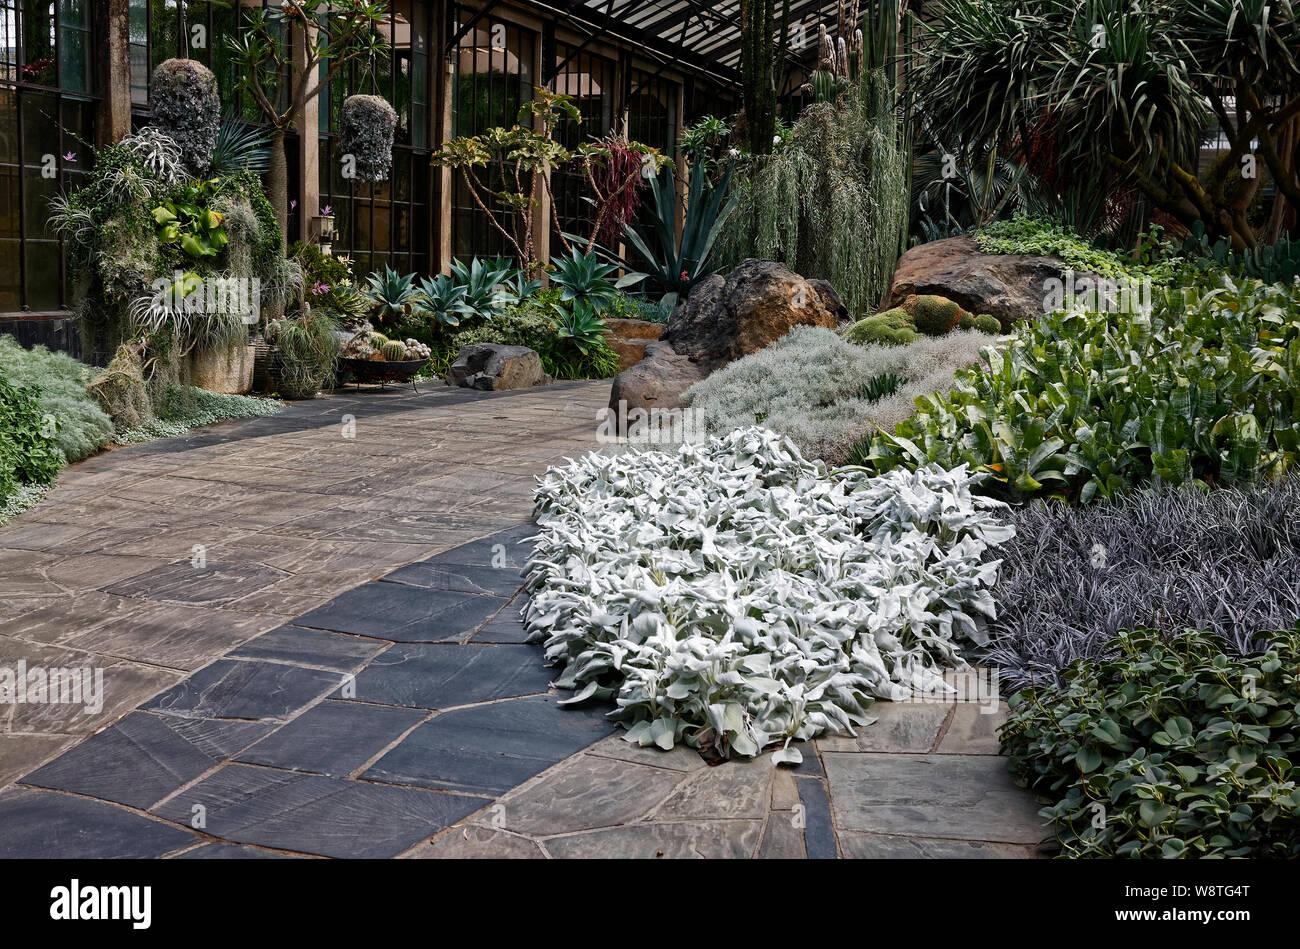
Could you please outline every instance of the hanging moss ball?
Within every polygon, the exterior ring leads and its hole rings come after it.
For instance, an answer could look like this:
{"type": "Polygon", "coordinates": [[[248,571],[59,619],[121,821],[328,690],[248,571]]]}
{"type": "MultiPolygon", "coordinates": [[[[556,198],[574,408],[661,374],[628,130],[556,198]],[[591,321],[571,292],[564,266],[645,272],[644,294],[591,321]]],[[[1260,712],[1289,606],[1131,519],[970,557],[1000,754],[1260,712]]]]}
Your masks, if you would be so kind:
{"type": "Polygon", "coordinates": [[[392,165],[392,147],[397,120],[397,114],[391,105],[381,97],[369,95],[352,95],[345,100],[341,109],[340,151],[344,158],[344,172],[346,176],[349,164],[354,172],[354,180],[369,182],[387,181],[392,165]]]}
{"type": "Polygon", "coordinates": [[[180,147],[185,168],[195,175],[204,175],[210,166],[220,124],[221,106],[216,77],[205,65],[194,60],[175,58],[164,61],[154,70],[150,91],[153,104],[152,124],[172,138],[180,147]]]}

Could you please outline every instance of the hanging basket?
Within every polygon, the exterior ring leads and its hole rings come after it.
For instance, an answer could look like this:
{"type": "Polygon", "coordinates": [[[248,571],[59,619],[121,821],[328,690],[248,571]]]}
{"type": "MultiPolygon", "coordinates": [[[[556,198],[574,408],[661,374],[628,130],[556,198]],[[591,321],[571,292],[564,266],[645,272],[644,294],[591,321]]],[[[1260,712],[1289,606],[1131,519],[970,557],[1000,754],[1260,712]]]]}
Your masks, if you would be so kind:
{"type": "Polygon", "coordinates": [[[380,96],[355,95],[347,98],[341,107],[340,150],[344,163],[342,171],[345,177],[350,169],[353,180],[364,182],[382,182],[388,179],[392,164],[392,145],[398,117],[392,106],[380,96]]]}

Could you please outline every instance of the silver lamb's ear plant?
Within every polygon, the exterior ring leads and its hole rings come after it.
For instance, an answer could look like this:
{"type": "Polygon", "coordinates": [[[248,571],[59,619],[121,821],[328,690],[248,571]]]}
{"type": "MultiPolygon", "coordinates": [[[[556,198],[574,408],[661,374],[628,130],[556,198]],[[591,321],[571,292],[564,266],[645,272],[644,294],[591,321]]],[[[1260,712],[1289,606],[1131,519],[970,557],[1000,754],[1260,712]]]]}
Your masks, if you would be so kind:
{"type": "Polygon", "coordinates": [[[788,743],[868,723],[865,708],[874,699],[907,699],[915,692],[952,691],[941,679],[944,667],[964,667],[960,644],[983,641],[982,628],[995,611],[989,593],[998,565],[984,562],[986,550],[1009,539],[1012,530],[993,516],[1002,504],[971,494],[979,478],[966,471],[932,468],[871,478],[863,469],[828,470],[823,463],[806,461],[788,439],[751,426],[671,453],[592,454],[546,473],[537,489],[537,522],[541,531],[526,569],[531,600],[524,613],[532,640],[544,642],[546,660],[562,667],[555,684],[576,692],[569,702],[615,697],[627,740],[669,748],[679,741],[720,754],[757,755],[766,745],[781,744],[778,760],[800,760],[788,743]]]}

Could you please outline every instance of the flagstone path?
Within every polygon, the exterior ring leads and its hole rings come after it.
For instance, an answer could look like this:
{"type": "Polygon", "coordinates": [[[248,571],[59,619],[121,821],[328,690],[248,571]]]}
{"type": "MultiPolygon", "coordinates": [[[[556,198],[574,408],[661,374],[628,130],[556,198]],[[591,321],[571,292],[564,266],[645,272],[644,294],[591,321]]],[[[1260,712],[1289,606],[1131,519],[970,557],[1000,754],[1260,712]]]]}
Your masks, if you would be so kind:
{"type": "Polygon", "coordinates": [[[974,703],[873,705],[879,720],[856,735],[806,743],[798,768],[774,767],[769,756],[710,767],[692,750],[639,749],[622,740],[598,708],[560,709],[537,646],[523,644],[519,587],[533,480],[547,465],[595,447],[596,413],[607,397],[607,383],[576,383],[495,395],[444,388],[347,394],[294,405],[275,417],[216,426],[183,437],[119,449],[69,468],[45,503],[0,530],[0,666],[103,668],[105,701],[93,714],[74,704],[0,704],[0,856],[154,857],[1024,857],[1048,834],[1031,797],[1013,785],[995,751],[1003,706],[974,703]]]}

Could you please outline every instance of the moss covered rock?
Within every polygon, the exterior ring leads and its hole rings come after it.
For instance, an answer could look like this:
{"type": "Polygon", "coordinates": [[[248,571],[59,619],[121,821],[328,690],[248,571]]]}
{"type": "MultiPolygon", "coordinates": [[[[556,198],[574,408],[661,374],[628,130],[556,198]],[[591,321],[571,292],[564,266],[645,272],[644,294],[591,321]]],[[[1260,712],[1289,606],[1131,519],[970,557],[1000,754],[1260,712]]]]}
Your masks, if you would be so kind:
{"type": "Polygon", "coordinates": [[[941,296],[933,295],[920,295],[916,298],[915,309],[911,312],[918,331],[928,336],[942,336],[952,330],[957,324],[962,313],[961,307],[953,301],[941,296]]]}
{"type": "Polygon", "coordinates": [[[904,345],[913,342],[921,337],[902,309],[895,309],[860,320],[850,326],[843,334],[846,340],[862,345],[871,344],[904,345]]]}
{"type": "Polygon", "coordinates": [[[152,404],[143,374],[143,368],[140,356],[133,348],[125,345],[119,347],[113,358],[104,369],[89,382],[87,390],[113,422],[118,432],[136,428],[153,417],[152,404]]]}

